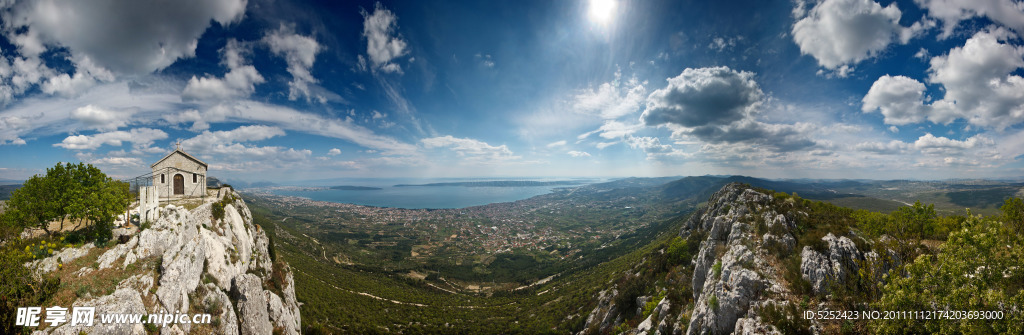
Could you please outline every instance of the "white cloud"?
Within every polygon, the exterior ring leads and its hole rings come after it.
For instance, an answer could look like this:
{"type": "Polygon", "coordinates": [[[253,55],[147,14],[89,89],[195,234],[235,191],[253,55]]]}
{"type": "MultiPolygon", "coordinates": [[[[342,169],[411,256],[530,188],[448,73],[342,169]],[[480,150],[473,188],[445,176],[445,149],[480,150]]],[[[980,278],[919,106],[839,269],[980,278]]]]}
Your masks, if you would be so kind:
{"type": "Polygon", "coordinates": [[[194,76],[190,79],[182,93],[183,100],[211,100],[249,97],[255,90],[255,85],[265,82],[255,67],[246,63],[245,54],[249,52],[248,47],[234,39],[230,39],[221,50],[222,63],[230,70],[221,78],[209,76],[201,78],[194,76]]]}
{"type": "Polygon", "coordinates": [[[738,72],[727,67],[715,67],[711,68],[687,68],[678,76],[667,79],[668,87],[651,92],[647,100],[647,106],[640,119],[648,126],[654,126],[672,124],[685,127],[694,127],[708,125],[722,125],[743,119],[751,115],[762,104],[763,94],[753,78],[753,73],[742,71],[738,72]]]}
{"type": "Polygon", "coordinates": [[[8,2],[2,18],[4,33],[23,55],[31,57],[46,51],[48,47],[67,47],[76,59],[89,58],[96,66],[122,73],[145,74],[165,68],[178,59],[193,57],[198,39],[213,20],[225,26],[243,18],[246,5],[246,0],[207,1],[203,0],[161,1],[145,1],[129,0],[117,1],[41,0],[33,1],[8,2]]]}
{"type": "Polygon", "coordinates": [[[61,147],[71,150],[92,150],[104,145],[119,146],[126,142],[131,143],[138,148],[143,148],[148,147],[156,140],[166,139],[169,136],[163,131],[158,129],[144,128],[140,128],[129,131],[116,131],[103,133],[99,133],[92,135],[75,135],[66,137],[62,142],[53,144],[56,147],[61,147]]]}
{"type": "Polygon", "coordinates": [[[262,41],[267,45],[274,54],[284,58],[288,66],[287,71],[292,75],[293,79],[289,84],[289,100],[295,100],[302,95],[308,100],[314,98],[324,104],[331,96],[324,94],[323,89],[315,85],[319,81],[311,74],[311,69],[314,65],[316,54],[321,51],[321,47],[314,38],[296,34],[293,27],[281,24],[280,28],[265,35],[262,41]]]}
{"type": "Polygon", "coordinates": [[[1002,27],[990,31],[979,32],[965,42],[964,46],[954,48],[945,55],[933,57],[930,62],[928,83],[941,85],[944,92],[942,99],[927,104],[925,93],[926,87],[916,80],[901,76],[884,76],[878,79],[863,99],[862,111],[867,112],[881,110],[887,124],[902,125],[922,122],[926,119],[935,123],[948,124],[957,119],[967,119],[971,125],[1002,129],[1024,122],[1024,77],[1013,74],[1024,66],[1024,47],[1001,42],[1015,37],[1002,27]]]}
{"type": "Polygon", "coordinates": [[[981,135],[975,135],[963,141],[951,139],[944,137],[937,137],[929,133],[927,133],[914,142],[914,146],[926,153],[939,153],[946,154],[952,152],[956,152],[968,149],[974,149],[987,146],[991,146],[995,144],[993,140],[981,135]]]}
{"type": "Polygon", "coordinates": [[[379,150],[386,155],[416,155],[417,150],[415,146],[398,141],[393,138],[376,134],[368,129],[345,121],[304,112],[282,106],[271,105],[253,101],[238,101],[233,104],[225,104],[214,106],[202,112],[204,118],[210,122],[221,122],[231,120],[274,124],[284,129],[351,141],[356,144],[367,148],[379,150]]]}
{"type": "Polygon", "coordinates": [[[145,165],[141,158],[135,157],[105,157],[101,158],[95,159],[89,161],[90,164],[101,166],[119,166],[140,167],[145,165]]]}
{"type": "Polygon", "coordinates": [[[333,156],[339,155],[341,154],[341,150],[337,148],[333,148],[329,150],[328,155],[333,156]]]}
{"type": "Polygon", "coordinates": [[[467,160],[482,163],[497,163],[503,161],[514,160],[522,157],[516,156],[511,152],[506,145],[494,146],[482,141],[468,138],[457,138],[449,135],[439,137],[425,138],[420,141],[426,149],[441,148],[449,148],[459,156],[467,160]]]}
{"type": "Polygon", "coordinates": [[[718,37],[713,38],[711,42],[709,43],[708,48],[721,52],[726,50],[731,49],[736,46],[737,41],[741,40],[744,38],[741,36],[733,38],[733,37],[728,38],[718,37]]]}
{"type": "Polygon", "coordinates": [[[884,123],[892,125],[905,125],[924,121],[931,112],[931,107],[924,104],[924,98],[925,84],[904,76],[893,76],[885,75],[874,82],[868,92],[862,100],[862,110],[865,114],[879,109],[884,117],[884,123]]]}
{"type": "Polygon", "coordinates": [[[935,136],[930,133],[927,133],[911,143],[904,142],[897,140],[892,140],[888,142],[863,142],[855,145],[851,148],[856,151],[876,153],[886,155],[907,155],[910,149],[916,149],[925,154],[938,155],[963,154],[967,149],[979,149],[994,146],[995,142],[991,139],[982,135],[976,135],[964,140],[957,140],[944,137],[939,137],[935,136]]]}
{"type": "Polygon", "coordinates": [[[112,110],[99,107],[92,105],[88,105],[76,109],[71,112],[71,117],[92,129],[101,130],[114,130],[128,125],[134,112],[132,109],[112,110]]]}
{"type": "Polygon", "coordinates": [[[211,166],[211,170],[223,170],[254,171],[276,169],[286,166],[292,166],[296,163],[308,161],[312,154],[312,150],[288,148],[279,146],[257,146],[249,143],[285,135],[284,131],[276,127],[256,125],[242,127],[227,131],[207,131],[180,142],[183,149],[197,156],[205,158],[210,161],[217,161],[211,166]]]}
{"type": "Polygon", "coordinates": [[[397,16],[389,10],[384,8],[381,3],[377,1],[373,14],[368,13],[363,9],[361,13],[364,18],[363,29],[363,35],[367,41],[367,51],[372,69],[390,73],[402,73],[401,67],[392,61],[397,58],[408,54],[407,44],[397,32],[397,16]]]}
{"type": "Polygon", "coordinates": [[[110,82],[115,80],[114,74],[108,70],[97,65],[85,55],[71,56],[70,59],[75,66],[76,70],[74,76],[64,73],[51,77],[44,83],[41,86],[42,91],[48,94],[58,94],[66,97],[79,95],[100,82],[110,82]]]}
{"type": "Polygon", "coordinates": [[[193,109],[189,109],[175,114],[169,114],[162,116],[162,119],[174,125],[191,122],[193,124],[190,130],[195,131],[201,131],[209,129],[209,125],[203,118],[197,110],[193,109]]]}
{"type": "Polygon", "coordinates": [[[1015,37],[1005,29],[999,28],[994,30],[979,32],[965,42],[965,46],[955,48],[949,51],[948,55],[934,57],[931,61],[929,81],[944,86],[946,93],[942,100],[935,103],[934,108],[944,116],[934,121],[939,122],[948,122],[958,117],[968,119],[971,124],[1002,129],[1008,126],[1024,122],[1024,78],[1013,73],[1024,66],[1024,47],[999,42],[1015,37]]]}
{"type": "Polygon", "coordinates": [[[591,155],[589,153],[581,151],[571,151],[567,152],[567,154],[573,157],[591,157],[591,155]]]}
{"type": "Polygon", "coordinates": [[[1019,1],[1007,0],[914,0],[920,7],[928,9],[928,16],[941,20],[943,24],[941,37],[945,38],[950,36],[961,21],[967,20],[976,17],[986,17],[1010,28],[1020,34],[1024,32],[1024,6],[1019,1]]]}
{"type": "Polygon", "coordinates": [[[547,148],[551,148],[564,146],[568,143],[566,142],[568,141],[562,140],[554,142],[553,142],[546,145],[547,148]]]}
{"type": "Polygon", "coordinates": [[[205,131],[191,138],[182,141],[181,145],[184,150],[205,153],[227,153],[225,150],[231,147],[229,146],[238,142],[250,142],[259,141],[279,136],[284,136],[285,132],[278,127],[274,127],[259,125],[253,125],[249,126],[244,126],[228,131],[205,131]]]}
{"type": "Polygon", "coordinates": [[[855,145],[853,149],[857,151],[868,152],[891,155],[899,154],[903,153],[911,146],[903,141],[893,140],[887,143],[877,142],[863,142],[855,145]]]}
{"type": "Polygon", "coordinates": [[[637,112],[646,99],[646,90],[644,84],[634,77],[625,82],[621,82],[620,73],[616,71],[616,80],[602,84],[596,89],[584,89],[573,98],[573,109],[578,112],[590,115],[598,115],[604,119],[614,119],[637,112]]]}
{"type": "MultiPolygon", "coordinates": [[[[835,74],[844,78],[850,71],[852,65],[869,58],[875,57],[889,45],[895,41],[905,44],[914,36],[934,24],[929,22],[919,22],[909,27],[903,27],[899,23],[902,14],[894,2],[885,8],[871,0],[825,0],[816,4],[808,11],[794,9],[794,14],[799,14],[792,30],[793,39],[800,48],[801,53],[813,56],[821,66],[831,70],[841,70],[835,74]]],[[[802,8],[803,2],[796,8],[802,8]]]]}
{"type": "Polygon", "coordinates": [[[487,54],[482,54],[478,53],[474,55],[474,58],[478,61],[481,66],[488,68],[492,68],[495,66],[495,62],[493,60],[491,55],[487,54]]]}

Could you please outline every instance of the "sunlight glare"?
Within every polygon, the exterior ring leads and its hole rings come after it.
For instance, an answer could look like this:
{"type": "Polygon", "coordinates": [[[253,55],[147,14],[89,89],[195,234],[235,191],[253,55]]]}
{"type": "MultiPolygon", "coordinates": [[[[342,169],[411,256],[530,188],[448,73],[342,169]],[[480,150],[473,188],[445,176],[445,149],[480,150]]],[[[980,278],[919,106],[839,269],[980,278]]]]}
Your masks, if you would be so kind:
{"type": "Polygon", "coordinates": [[[615,0],[590,0],[589,15],[591,20],[597,23],[604,25],[608,24],[611,20],[616,8],[616,4],[615,0]]]}

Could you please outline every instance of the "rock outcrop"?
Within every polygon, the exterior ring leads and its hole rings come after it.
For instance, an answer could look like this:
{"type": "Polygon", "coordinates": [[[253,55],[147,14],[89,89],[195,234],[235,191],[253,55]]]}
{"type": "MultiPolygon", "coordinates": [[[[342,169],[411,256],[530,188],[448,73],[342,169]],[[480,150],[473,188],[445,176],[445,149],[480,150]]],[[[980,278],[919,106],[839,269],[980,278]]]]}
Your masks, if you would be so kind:
{"type": "MultiPolygon", "coordinates": [[[[100,324],[101,313],[172,314],[211,314],[214,322],[202,325],[175,322],[160,329],[163,334],[187,334],[195,327],[210,327],[205,333],[232,334],[269,334],[276,331],[286,334],[299,334],[301,321],[292,274],[287,265],[275,267],[268,251],[270,242],[265,232],[252,222],[252,216],[244,202],[232,191],[225,189],[224,219],[214,219],[212,208],[220,199],[213,197],[192,210],[170,204],[161,209],[161,217],[149,227],[131,235],[127,241],[103,251],[94,262],[73,273],[81,277],[103,272],[109,276],[129,276],[119,282],[113,293],[93,299],[87,294],[74,302],[74,306],[96,306],[95,324],[100,324]]],[[[65,324],[38,332],[45,334],[78,334],[81,330],[91,334],[146,334],[143,323],[86,327],[65,324]]],[[[89,254],[92,244],[77,248],[67,248],[46,259],[25,264],[39,272],[53,271],[57,264],[66,263],[89,254]]]]}
{"type": "MultiPolygon", "coordinates": [[[[695,212],[684,225],[680,235],[690,243],[698,240],[700,247],[693,257],[691,282],[682,284],[692,288],[693,307],[678,308],[669,315],[670,306],[679,303],[662,299],[655,310],[635,327],[624,332],[630,334],[776,334],[783,333],[761,315],[762,311],[771,310],[770,316],[777,318],[781,310],[792,315],[797,309],[791,302],[795,296],[786,277],[787,268],[780,261],[802,251],[801,271],[817,292],[826,292],[829,283],[844,280],[856,262],[878,256],[861,252],[850,238],[828,235],[822,239],[827,248],[825,254],[806,248],[797,251],[797,218],[808,215],[799,211],[793,202],[776,200],[774,194],[761,192],[734,182],[725,186],[713,195],[704,207],[695,212]]],[[[602,292],[598,303],[586,320],[582,333],[602,333],[621,327],[624,311],[618,311],[612,302],[617,300],[613,289],[602,292]]],[[[820,332],[821,325],[809,319],[804,326],[814,333],[820,332]]]]}

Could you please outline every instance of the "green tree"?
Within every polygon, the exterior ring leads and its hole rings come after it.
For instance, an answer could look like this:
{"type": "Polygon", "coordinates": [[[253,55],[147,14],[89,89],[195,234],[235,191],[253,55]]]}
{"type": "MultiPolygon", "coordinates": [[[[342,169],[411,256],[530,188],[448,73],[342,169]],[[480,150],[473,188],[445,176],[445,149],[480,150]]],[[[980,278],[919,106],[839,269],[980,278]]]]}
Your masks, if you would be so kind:
{"type": "Polygon", "coordinates": [[[102,240],[109,238],[111,225],[114,218],[126,209],[130,202],[127,183],[113,180],[97,168],[87,164],[64,164],[58,163],[43,176],[36,175],[25,182],[22,187],[13,192],[8,203],[8,207],[0,221],[17,231],[26,227],[36,227],[42,229],[51,235],[66,228],[64,222],[76,222],[75,229],[81,228],[86,219],[93,223],[92,231],[93,237],[102,240]],[[59,226],[51,231],[50,222],[60,222],[59,226]]]}

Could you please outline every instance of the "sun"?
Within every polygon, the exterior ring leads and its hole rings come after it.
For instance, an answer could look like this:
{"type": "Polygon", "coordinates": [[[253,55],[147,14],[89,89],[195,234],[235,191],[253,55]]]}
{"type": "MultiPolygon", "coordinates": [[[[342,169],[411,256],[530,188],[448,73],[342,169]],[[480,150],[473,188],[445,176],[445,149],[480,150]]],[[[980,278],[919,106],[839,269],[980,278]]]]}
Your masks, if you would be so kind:
{"type": "Polygon", "coordinates": [[[589,18],[596,23],[603,25],[607,25],[612,19],[617,5],[615,0],[589,0],[589,18]]]}

